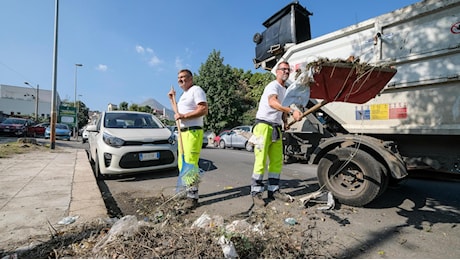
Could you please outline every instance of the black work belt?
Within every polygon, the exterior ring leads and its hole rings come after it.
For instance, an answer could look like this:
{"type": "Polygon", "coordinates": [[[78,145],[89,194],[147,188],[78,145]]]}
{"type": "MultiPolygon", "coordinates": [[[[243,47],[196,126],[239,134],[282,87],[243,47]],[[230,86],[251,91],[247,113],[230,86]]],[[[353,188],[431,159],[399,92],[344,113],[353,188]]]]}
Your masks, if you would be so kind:
{"type": "Polygon", "coordinates": [[[183,132],[191,130],[200,130],[204,128],[200,126],[190,126],[192,127],[187,127],[181,128],[182,133],[183,132]]]}
{"type": "Polygon", "coordinates": [[[272,142],[274,142],[280,139],[282,130],[280,124],[269,122],[261,119],[257,119],[256,117],[255,125],[254,123],[253,130],[256,124],[261,123],[266,124],[272,126],[273,129],[272,134],[272,142]]]}

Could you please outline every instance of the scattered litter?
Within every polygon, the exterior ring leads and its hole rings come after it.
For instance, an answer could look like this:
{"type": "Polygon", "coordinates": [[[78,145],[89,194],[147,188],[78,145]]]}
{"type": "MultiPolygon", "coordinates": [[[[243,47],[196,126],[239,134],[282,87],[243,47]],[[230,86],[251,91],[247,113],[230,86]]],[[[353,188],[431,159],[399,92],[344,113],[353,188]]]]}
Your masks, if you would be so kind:
{"type": "Polygon", "coordinates": [[[325,194],[327,192],[320,190],[310,193],[306,196],[299,199],[301,203],[302,202],[305,207],[309,201],[313,199],[313,200],[318,198],[325,194]]]}
{"type": "Polygon", "coordinates": [[[103,248],[109,243],[116,240],[117,238],[122,236],[125,237],[132,237],[139,229],[139,223],[136,216],[128,215],[123,217],[114,224],[109,231],[106,236],[102,239],[94,246],[93,251],[95,253],[99,251],[103,248]]]}
{"type": "Polygon", "coordinates": [[[57,223],[60,225],[68,225],[73,223],[80,217],[78,216],[69,216],[64,218],[57,223]]]}
{"type": "Polygon", "coordinates": [[[236,220],[226,226],[226,230],[229,232],[238,233],[248,235],[251,233],[259,233],[257,234],[262,235],[264,234],[262,224],[251,225],[245,220],[236,220]]]}
{"type": "Polygon", "coordinates": [[[310,203],[322,204],[327,203],[327,204],[328,205],[317,208],[317,210],[329,210],[334,208],[335,206],[335,201],[331,192],[319,190],[312,193],[311,193],[304,197],[299,199],[302,203],[303,205],[307,207],[310,203]]]}
{"type": "Polygon", "coordinates": [[[327,197],[327,205],[322,207],[320,207],[316,210],[329,210],[334,208],[335,206],[335,201],[331,192],[328,192],[327,197]]]}
{"type": "Polygon", "coordinates": [[[223,226],[224,220],[222,216],[218,216],[218,215],[212,217],[210,216],[205,212],[196,220],[195,220],[193,224],[192,223],[192,228],[202,228],[206,230],[214,228],[223,226]]]}
{"type": "Polygon", "coordinates": [[[289,225],[293,225],[297,224],[297,223],[296,219],[295,219],[291,217],[287,218],[284,220],[285,223],[289,225]]]}
{"type": "Polygon", "coordinates": [[[233,242],[226,238],[225,237],[223,234],[219,239],[218,242],[221,245],[224,256],[227,259],[235,259],[239,258],[238,253],[237,253],[235,248],[233,242]]]}

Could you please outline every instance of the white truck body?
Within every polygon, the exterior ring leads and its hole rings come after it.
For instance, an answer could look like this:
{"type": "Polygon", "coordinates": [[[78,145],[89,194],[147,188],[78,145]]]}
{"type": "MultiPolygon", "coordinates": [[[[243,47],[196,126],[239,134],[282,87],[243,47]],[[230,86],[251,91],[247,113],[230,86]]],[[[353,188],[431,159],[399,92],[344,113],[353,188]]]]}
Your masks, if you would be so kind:
{"type": "Polygon", "coordinates": [[[456,0],[448,1],[424,1],[311,40],[295,45],[288,49],[281,59],[286,60],[295,68],[322,57],[333,59],[337,58],[346,59],[350,56],[359,57],[361,62],[366,62],[377,65],[388,64],[395,66],[398,72],[381,94],[369,102],[361,105],[339,102],[333,102],[326,105],[323,110],[340,122],[343,127],[351,133],[414,134],[460,134],[460,28],[460,2],[456,0]],[[365,115],[364,120],[357,118],[357,111],[363,111],[365,115]],[[382,36],[375,38],[378,32],[382,36]]]}
{"type": "MultiPolygon", "coordinates": [[[[365,62],[375,66],[390,65],[396,68],[397,72],[380,94],[363,105],[341,102],[331,102],[321,107],[321,111],[328,120],[324,125],[312,115],[293,125],[289,131],[285,133],[285,156],[293,158],[302,158],[314,164],[319,164],[318,175],[320,181],[345,203],[361,206],[368,203],[384,191],[388,182],[387,178],[400,179],[407,176],[407,170],[418,168],[429,168],[444,172],[460,173],[460,0],[426,0],[322,36],[299,43],[286,44],[282,53],[274,53],[277,62],[288,61],[294,71],[319,58],[346,60],[349,56],[359,57],[360,62],[365,62]],[[361,183],[361,192],[348,196],[347,191],[357,188],[327,180],[338,176],[320,177],[335,164],[331,159],[320,161],[332,153],[336,157],[341,157],[339,149],[351,147],[361,150],[365,155],[360,159],[371,157],[380,165],[382,178],[373,189],[378,188],[379,192],[371,195],[361,183]],[[363,196],[375,197],[363,200],[363,196]]],[[[263,61],[256,64],[275,73],[276,66],[267,66],[268,62],[263,61]]],[[[310,106],[320,102],[322,100],[311,100],[310,106]]],[[[289,80],[294,81],[294,72],[289,80]]],[[[362,175],[367,176],[363,168],[362,175]]]]}

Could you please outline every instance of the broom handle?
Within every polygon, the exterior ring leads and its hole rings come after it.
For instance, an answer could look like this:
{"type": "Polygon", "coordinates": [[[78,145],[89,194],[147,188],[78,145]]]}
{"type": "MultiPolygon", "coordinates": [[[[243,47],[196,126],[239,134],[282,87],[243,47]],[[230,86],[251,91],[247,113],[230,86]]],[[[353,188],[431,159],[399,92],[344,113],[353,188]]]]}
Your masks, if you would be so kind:
{"type": "MultiPolygon", "coordinates": [[[[328,101],[324,100],[319,103],[318,103],[306,111],[302,113],[301,119],[311,113],[314,112],[320,108],[328,103],[328,101]]],[[[289,123],[288,122],[288,127],[292,126],[294,123],[299,122],[294,120],[289,123]]]]}
{"type": "MultiPolygon", "coordinates": [[[[175,120],[176,122],[176,126],[178,131],[179,141],[179,153],[183,155],[184,157],[184,151],[182,139],[181,134],[180,121],[179,120],[175,120]]],[[[174,93],[171,100],[172,107],[175,113],[178,114],[178,110],[176,101],[175,96],[175,91],[174,93]]],[[[174,90],[173,86],[171,86],[171,90],[174,90]]]]}

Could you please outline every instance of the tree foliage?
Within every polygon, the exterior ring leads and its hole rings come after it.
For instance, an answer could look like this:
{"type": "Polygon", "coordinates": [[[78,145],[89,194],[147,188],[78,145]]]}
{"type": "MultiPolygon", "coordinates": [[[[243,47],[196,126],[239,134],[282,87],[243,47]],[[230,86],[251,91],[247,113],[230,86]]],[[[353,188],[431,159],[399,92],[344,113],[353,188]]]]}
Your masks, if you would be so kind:
{"type": "Polygon", "coordinates": [[[224,59],[220,57],[220,51],[213,50],[206,61],[200,67],[199,74],[194,76],[194,83],[202,87],[206,93],[209,108],[209,112],[205,119],[205,126],[208,130],[217,131],[227,126],[233,126],[239,124],[239,117],[243,112],[241,105],[241,97],[237,91],[238,87],[238,79],[232,71],[231,67],[222,63],[224,59]]]}
{"type": "Polygon", "coordinates": [[[127,111],[128,110],[128,106],[129,106],[128,102],[123,101],[123,102],[120,103],[118,109],[123,111],[127,111]]]}

